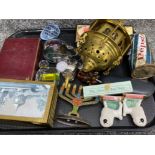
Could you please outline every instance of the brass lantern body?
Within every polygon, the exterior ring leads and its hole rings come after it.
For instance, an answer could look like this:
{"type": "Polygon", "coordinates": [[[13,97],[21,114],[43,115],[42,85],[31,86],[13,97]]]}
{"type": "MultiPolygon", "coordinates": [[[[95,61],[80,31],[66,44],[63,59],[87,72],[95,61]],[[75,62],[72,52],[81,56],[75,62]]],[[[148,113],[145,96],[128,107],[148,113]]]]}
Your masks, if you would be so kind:
{"type": "Polygon", "coordinates": [[[120,62],[123,56],[127,51],[131,45],[131,41],[130,37],[125,28],[123,25],[122,21],[118,20],[96,20],[90,27],[90,31],[83,34],[80,38],[78,45],[77,51],[78,53],[81,57],[83,62],[83,66],[82,70],[85,72],[96,70],[98,71],[103,70],[105,74],[108,74],[111,69],[120,64],[120,62]]]}

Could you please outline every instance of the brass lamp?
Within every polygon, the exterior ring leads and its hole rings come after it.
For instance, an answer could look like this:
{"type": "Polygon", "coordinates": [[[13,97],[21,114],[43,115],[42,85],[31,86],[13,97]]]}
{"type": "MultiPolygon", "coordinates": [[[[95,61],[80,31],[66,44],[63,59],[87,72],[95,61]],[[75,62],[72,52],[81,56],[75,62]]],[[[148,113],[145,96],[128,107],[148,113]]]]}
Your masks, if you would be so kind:
{"type": "Polygon", "coordinates": [[[111,69],[120,64],[120,62],[124,54],[126,54],[131,44],[131,40],[130,37],[125,28],[122,20],[112,20],[105,19],[101,20],[97,20],[91,24],[90,29],[90,31],[85,33],[81,36],[77,45],[78,45],[77,50],[78,54],[80,55],[83,62],[83,66],[82,71],[87,72],[95,70],[100,71],[104,71],[104,74],[108,74],[111,69]]]}

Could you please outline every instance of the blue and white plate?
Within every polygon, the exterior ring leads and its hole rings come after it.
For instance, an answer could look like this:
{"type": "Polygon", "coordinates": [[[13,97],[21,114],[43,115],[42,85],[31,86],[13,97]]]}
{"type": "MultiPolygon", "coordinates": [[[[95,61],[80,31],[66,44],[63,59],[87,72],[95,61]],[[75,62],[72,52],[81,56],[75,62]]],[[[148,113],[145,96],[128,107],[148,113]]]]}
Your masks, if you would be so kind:
{"type": "Polygon", "coordinates": [[[40,38],[43,40],[48,40],[58,38],[58,37],[60,34],[60,29],[58,25],[54,24],[50,23],[52,24],[48,24],[43,30],[40,35],[40,38]]]}

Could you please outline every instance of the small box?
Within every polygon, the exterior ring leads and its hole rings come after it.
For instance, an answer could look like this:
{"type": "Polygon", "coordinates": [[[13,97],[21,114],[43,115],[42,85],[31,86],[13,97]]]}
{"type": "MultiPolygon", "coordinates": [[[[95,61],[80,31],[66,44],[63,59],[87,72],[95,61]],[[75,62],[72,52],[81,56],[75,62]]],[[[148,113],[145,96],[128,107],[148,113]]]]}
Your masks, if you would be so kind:
{"type": "Polygon", "coordinates": [[[58,95],[55,83],[45,82],[28,81],[18,80],[8,80],[0,79],[0,119],[5,120],[10,120],[28,122],[35,124],[39,124],[52,126],[53,124],[53,119],[54,117],[57,98],[58,95]]]}
{"type": "Polygon", "coordinates": [[[7,39],[6,39],[1,50],[0,55],[0,78],[5,79],[26,80],[33,80],[37,69],[37,65],[40,58],[41,48],[41,42],[39,38],[9,38],[7,39]]]}
{"type": "Polygon", "coordinates": [[[78,42],[80,37],[83,33],[88,32],[90,28],[90,25],[77,25],[76,32],[76,42],[78,42]]]}

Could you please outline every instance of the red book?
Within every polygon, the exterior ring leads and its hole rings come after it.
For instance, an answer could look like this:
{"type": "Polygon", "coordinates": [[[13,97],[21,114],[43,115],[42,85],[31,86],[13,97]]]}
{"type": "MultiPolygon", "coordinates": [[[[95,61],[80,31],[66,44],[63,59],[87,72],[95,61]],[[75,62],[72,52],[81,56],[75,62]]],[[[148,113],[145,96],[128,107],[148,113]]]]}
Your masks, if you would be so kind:
{"type": "Polygon", "coordinates": [[[6,39],[0,53],[0,78],[7,79],[28,80],[33,80],[36,71],[36,67],[40,53],[40,39],[38,38],[8,38],[10,39],[6,39]]]}

